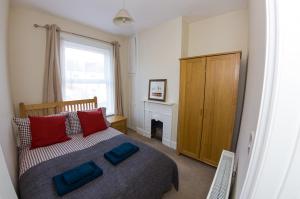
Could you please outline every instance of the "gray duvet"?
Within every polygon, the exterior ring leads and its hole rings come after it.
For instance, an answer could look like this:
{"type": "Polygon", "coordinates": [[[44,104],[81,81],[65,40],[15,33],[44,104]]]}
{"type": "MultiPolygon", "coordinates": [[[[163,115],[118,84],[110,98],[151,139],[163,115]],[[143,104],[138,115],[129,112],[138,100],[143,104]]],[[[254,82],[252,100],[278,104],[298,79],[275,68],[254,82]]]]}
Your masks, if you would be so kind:
{"type": "Polygon", "coordinates": [[[168,157],[162,153],[142,143],[130,139],[123,135],[119,135],[109,140],[104,141],[92,147],[86,149],[61,156],[41,163],[31,168],[22,175],[19,182],[21,199],[47,199],[60,198],[56,193],[52,177],[72,168],[88,161],[93,160],[97,165],[103,169],[103,175],[76,190],[65,195],[61,198],[83,199],[158,199],[173,186],[178,190],[178,172],[177,165],[168,157]],[[114,166],[107,161],[103,156],[104,153],[125,142],[130,142],[138,146],[140,150],[129,158],[118,165],[114,166]]]}

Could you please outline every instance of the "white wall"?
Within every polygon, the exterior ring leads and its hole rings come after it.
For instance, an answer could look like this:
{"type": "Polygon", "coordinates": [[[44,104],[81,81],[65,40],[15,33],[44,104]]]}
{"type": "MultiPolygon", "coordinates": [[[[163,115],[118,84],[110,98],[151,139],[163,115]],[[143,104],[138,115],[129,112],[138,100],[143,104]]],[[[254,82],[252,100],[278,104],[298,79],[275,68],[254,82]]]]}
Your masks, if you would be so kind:
{"type": "Polygon", "coordinates": [[[182,35],[181,37],[182,41],[182,57],[186,57],[190,54],[188,54],[189,48],[189,24],[185,18],[183,16],[182,21],[182,31],[181,29],[182,35]]]}
{"type": "Polygon", "coordinates": [[[10,73],[12,81],[12,91],[13,101],[16,111],[20,102],[29,103],[42,103],[43,76],[44,78],[46,33],[44,29],[37,29],[32,26],[36,23],[41,25],[50,24],[56,24],[63,29],[69,31],[109,41],[118,40],[121,46],[120,50],[123,93],[123,101],[125,114],[127,114],[128,100],[127,93],[127,44],[128,42],[126,37],[117,36],[65,19],[39,11],[24,7],[12,7],[10,12],[9,43],[9,55],[10,73]]]}
{"type": "Polygon", "coordinates": [[[246,59],[248,51],[248,10],[237,10],[239,11],[232,12],[198,21],[189,24],[188,52],[188,56],[193,56],[211,54],[223,52],[242,50],[243,57],[242,59],[244,63],[246,59]]]}
{"type": "Polygon", "coordinates": [[[137,94],[136,95],[137,87],[136,77],[137,71],[137,43],[137,39],[136,35],[134,35],[129,39],[128,48],[128,78],[128,99],[129,97],[128,106],[128,122],[127,120],[128,127],[136,131],[137,129],[138,112],[137,111],[137,103],[139,100],[137,94]]]}
{"type": "MultiPolygon", "coordinates": [[[[12,111],[12,107],[10,89],[8,70],[7,51],[7,38],[9,7],[9,0],[1,0],[0,3],[0,94],[1,98],[0,109],[0,143],[4,153],[6,164],[9,169],[9,174],[16,188],[17,184],[17,157],[15,140],[12,131],[11,120],[13,115],[12,111]]],[[[6,178],[5,170],[0,169],[0,176],[4,175],[6,178]]],[[[7,167],[1,162],[1,168],[7,167]]],[[[11,179],[6,179],[8,186],[11,179]]],[[[2,187],[2,181],[1,184],[2,187]]]]}
{"type": "Polygon", "coordinates": [[[143,104],[142,100],[148,98],[148,87],[149,79],[167,79],[167,97],[166,101],[176,103],[176,109],[174,117],[175,122],[174,122],[171,141],[176,144],[177,138],[177,122],[179,91],[179,59],[182,55],[182,16],[175,19],[164,23],[156,27],[141,32],[137,35],[138,41],[137,52],[138,50],[138,64],[135,82],[135,86],[136,90],[135,95],[136,102],[137,120],[136,126],[143,129],[144,128],[143,120],[144,116],[143,111],[143,104]]]}
{"type": "Polygon", "coordinates": [[[248,167],[251,153],[251,150],[248,155],[248,143],[251,132],[253,132],[254,137],[252,138],[254,139],[257,128],[257,124],[259,115],[262,92],[264,78],[266,43],[266,14],[265,1],[257,0],[250,0],[249,3],[249,54],[248,67],[246,89],[243,113],[238,144],[237,152],[238,164],[235,188],[234,194],[238,199],[244,182],[248,167]]]}

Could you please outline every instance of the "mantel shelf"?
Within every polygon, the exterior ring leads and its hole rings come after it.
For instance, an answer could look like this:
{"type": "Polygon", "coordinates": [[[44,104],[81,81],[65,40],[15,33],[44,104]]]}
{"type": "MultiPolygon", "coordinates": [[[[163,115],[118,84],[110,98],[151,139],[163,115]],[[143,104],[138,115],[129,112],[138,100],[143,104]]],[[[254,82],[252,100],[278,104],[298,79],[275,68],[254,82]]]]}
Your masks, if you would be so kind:
{"type": "Polygon", "coordinates": [[[145,99],[144,98],[143,102],[152,103],[165,105],[170,106],[172,106],[176,104],[173,102],[167,102],[157,101],[145,99]]]}

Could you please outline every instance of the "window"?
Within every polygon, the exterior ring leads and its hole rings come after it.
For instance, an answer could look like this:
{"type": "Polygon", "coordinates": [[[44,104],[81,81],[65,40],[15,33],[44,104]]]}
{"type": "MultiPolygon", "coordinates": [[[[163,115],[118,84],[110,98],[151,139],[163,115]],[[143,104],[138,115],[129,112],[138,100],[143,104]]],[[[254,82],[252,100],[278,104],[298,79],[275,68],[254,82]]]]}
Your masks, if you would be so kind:
{"type": "Polygon", "coordinates": [[[112,62],[112,46],[107,45],[102,43],[80,38],[72,37],[68,35],[61,35],[61,60],[63,95],[63,100],[72,100],[92,98],[97,95],[98,101],[98,106],[106,107],[108,116],[109,115],[114,113],[114,68],[112,62]]]}

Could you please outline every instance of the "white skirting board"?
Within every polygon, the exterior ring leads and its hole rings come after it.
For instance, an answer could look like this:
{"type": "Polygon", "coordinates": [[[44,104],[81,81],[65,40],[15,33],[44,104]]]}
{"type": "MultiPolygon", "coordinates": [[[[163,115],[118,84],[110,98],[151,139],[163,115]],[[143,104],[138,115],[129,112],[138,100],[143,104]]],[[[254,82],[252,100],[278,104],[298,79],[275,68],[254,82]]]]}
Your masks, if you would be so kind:
{"type": "MultiPolygon", "coordinates": [[[[162,142],[163,144],[171,148],[176,150],[177,144],[176,142],[166,139],[163,139],[162,142]]],[[[151,138],[151,133],[148,132],[141,128],[137,127],[136,129],[137,133],[138,133],[146,137],[151,138]]]]}
{"type": "Polygon", "coordinates": [[[136,128],[137,132],[138,133],[146,137],[151,138],[151,133],[149,133],[143,129],[138,127],[136,128]]]}

